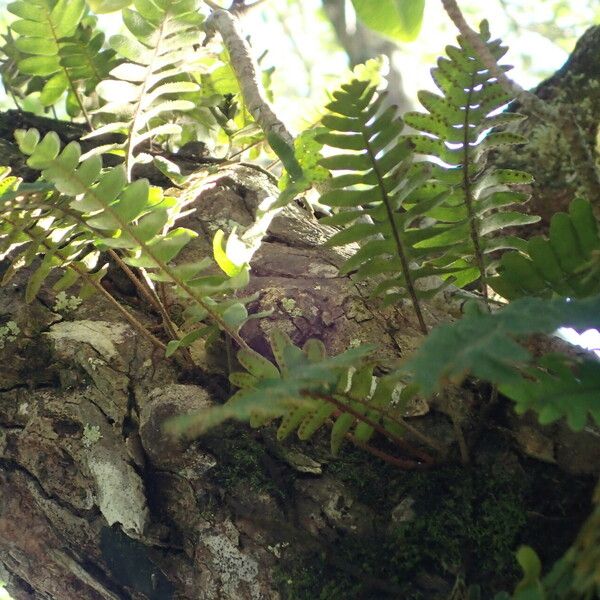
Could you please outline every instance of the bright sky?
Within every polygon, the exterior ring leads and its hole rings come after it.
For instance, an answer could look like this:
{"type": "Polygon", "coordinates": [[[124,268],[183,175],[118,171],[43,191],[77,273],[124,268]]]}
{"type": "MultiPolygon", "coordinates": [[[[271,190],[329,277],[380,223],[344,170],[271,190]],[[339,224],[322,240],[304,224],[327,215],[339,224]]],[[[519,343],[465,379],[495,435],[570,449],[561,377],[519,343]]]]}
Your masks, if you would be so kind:
{"type": "MultiPolygon", "coordinates": [[[[323,103],[325,90],[334,88],[346,65],[345,54],[336,45],[329,23],[316,16],[322,0],[267,0],[261,8],[250,13],[244,20],[246,32],[250,37],[257,56],[264,55],[261,66],[276,68],[273,76],[276,107],[285,120],[297,126],[299,117],[310,123],[317,107],[323,103]]],[[[492,25],[492,35],[501,37],[510,49],[505,61],[516,66],[511,75],[524,87],[531,87],[563,65],[575,41],[587,27],[600,20],[600,6],[597,0],[535,0],[459,0],[472,26],[476,26],[482,18],[487,18],[492,25]],[[543,34],[560,38],[556,44],[543,34]]],[[[401,51],[405,58],[403,72],[405,89],[409,96],[415,97],[418,90],[432,87],[429,70],[446,45],[454,42],[456,32],[443,11],[439,0],[427,0],[423,31],[415,42],[403,45],[401,51]]],[[[100,22],[110,35],[120,29],[120,18],[110,15],[103,15],[100,22]]],[[[7,0],[0,0],[0,23],[5,22],[7,0]]],[[[226,6],[230,0],[221,0],[226,6]]]]}
{"type": "MultiPolygon", "coordinates": [[[[483,17],[489,20],[493,37],[501,37],[510,49],[504,61],[516,67],[511,74],[523,87],[530,88],[555,71],[564,63],[577,38],[591,25],[600,20],[600,7],[596,0],[539,0],[532,2],[528,0],[460,0],[471,25],[475,27],[483,17]],[[542,34],[561,35],[564,49],[542,34]]],[[[313,65],[312,76],[313,82],[333,83],[346,66],[345,54],[333,47],[333,35],[328,23],[313,18],[322,0],[267,0],[265,9],[248,16],[245,22],[246,33],[250,35],[257,57],[267,52],[262,65],[275,67],[274,84],[277,108],[289,121],[298,116],[298,105],[285,100],[283,91],[290,86],[290,79],[300,96],[307,93],[307,78],[304,63],[313,65]],[[288,30],[294,31],[294,42],[290,41],[288,30]],[[330,48],[330,52],[323,52],[323,45],[330,48]]],[[[455,43],[456,31],[443,11],[439,0],[427,0],[423,29],[416,42],[403,44],[401,51],[406,58],[403,72],[405,89],[410,97],[416,97],[417,90],[433,88],[429,70],[448,43],[455,43]]],[[[351,11],[351,2],[347,1],[351,11]]]]}

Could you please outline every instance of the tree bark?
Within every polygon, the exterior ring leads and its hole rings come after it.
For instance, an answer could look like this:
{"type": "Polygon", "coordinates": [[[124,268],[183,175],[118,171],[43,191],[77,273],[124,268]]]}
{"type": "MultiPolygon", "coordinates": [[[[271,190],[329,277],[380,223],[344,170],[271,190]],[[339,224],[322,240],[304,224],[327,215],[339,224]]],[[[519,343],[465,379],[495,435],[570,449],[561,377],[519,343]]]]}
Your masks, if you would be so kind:
{"type": "MultiPolygon", "coordinates": [[[[228,424],[184,447],[164,436],[162,426],[168,418],[222,402],[229,394],[223,348],[207,355],[196,370],[187,371],[160,355],[99,296],[68,314],[57,314],[48,288],[28,306],[23,299],[28,272],[23,270],[9,286],[0,288],[0,315],[19,324],[22,334],[0,350],[0,573],[14,599],[168,599],[237,600],[326,598],[339,599],[446,598],[463,575],[490,593],[513,585],[516,573],[510,557],[520,542],[536,546],[546,561],[556,559],[568,546],[589,509],[589,497],[600,462],[598,435],[594,430],[575,436],[561,424],[542,428],[531,418],[517,419],[504,403],[485,413],[489,390],[473,382],[461,389],[459,408],[423,403],[405,408],[413,424],[435,438],[447,451],[447,462],[428,472],[405,473],[349,448],[336,460],[328,454],[326,431],[307,444],[276,441],[273,427],[255,431],[238,424],[228,424]],[[472,465],[460,467],[455,433],[458,426],[470,443],[472,465]],[[491,549],[502,554],[502,566],[484,561],[491,549]]],[[[355,344],[377,343],[382,367],[411,352],[422,339],[410,308],[381,308],[367,297],[366,287],[336,273],[344,254],[321,246],[331,232],[295,205],[276,219],[253,264],[250,291],[259,293],[251,311],[272,310],[270,317],[249,322],[242,334],[254,348],[267,355],[265,336],[274,326],[285,330],[298,345],[313,336],[323,339],[331,355],[355,344]]],[[[277,192],[272,180],[249,165],[223,167],[215,184],[198,195],[184,225],[201,234],[186,251],[186,261],[210,255],[210,235],[225,223],[249,224],[261,199],[277,192]]],[[[0,120],[3,156],[19,175],[31,176],[9,141],[15,126],[55,127],[65,141],[81,136],[77,126],[12,113],[0,120]]],[[[116,278],[112,288],[144,324],[157,325],[157,317],[116,278]]],[[[444,298],[426,306],[426,318],[431,325],[454,316],[444,298]]],[[[388,452],[398,451],[377,441],[388,452]]]]}
{"type": "MultiPolygon", "coordinates": [[[[568,205],[575,196],[585,193],[569,158],[571,151],[562,134],[554,125],[542,122],[517,103],[512,103],[510,109],[527,115],[528,119],[516,127],[528,138],[528,142],[516,152],[512,149],[501,152],[494,159],[499,166],[514,168],[524,168],[535,174],[535,182],[532,187],[533,197],[526,210],[542,217],[540,227],[542,231],[546,230],[553,213],[568,210],[568,205]]],[[[593,26],[588,29],[578,41],[572,53],[564,65],[553,75],[539,84],[533,91],[540,98],[562,111],[568,111],[573,115],[598,164],[598,120],[600,113],[600,96],[597,91],[600,84],[600,67],[597,57],[600,50],[600,26],[593,26]]],[[[598,207],[599,198],[588,198],[594,205],[598,207]]]]}

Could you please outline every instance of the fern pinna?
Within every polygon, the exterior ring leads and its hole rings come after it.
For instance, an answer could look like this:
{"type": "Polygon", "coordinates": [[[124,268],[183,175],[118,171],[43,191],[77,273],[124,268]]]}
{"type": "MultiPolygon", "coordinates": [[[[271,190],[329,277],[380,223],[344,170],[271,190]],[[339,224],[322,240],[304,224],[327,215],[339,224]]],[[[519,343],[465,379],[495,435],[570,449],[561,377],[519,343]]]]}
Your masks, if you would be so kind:
{"type": "MultiPolygon", "coordinates": [[[[429,210],[428,215],[436,220],[439,234],[417,243],[416,248],[443,249],[443,255],[434,262],[439,267],[453,271],[452,276],[459,288],[479,278],[482,295],[487,298],[487,281],[494,264],[487,256],[496,249],[524,247],[522,240],[513,236],[491,236],[504,228],[536,222],[539,218],[506,208],[526,201],[528,195],[510,189],[511,184],[528,184],[533,179],[525,172],[494,168],[486,163],[486,153],[501,146],[524,143],[525,139],[519,135],[495,129],[521,119],[520,115],[497,111],[511,98],[485,67],[467,42],[459,36],[459,47],[446,47],[447,58],[440,58],[436,67],[432,69],[432,76],[443,96],[428,92],[420,92],[419,99],[427,113],[414,112],[405,115],[405,123],[425,134],[408,135],[416,153],[433,157],[434,161],[430,162],[431,179],[421,192],[429,195],[449,187],[451,192],[441,205],[429,210]]],[[[499,60],[506,52],[499,40],[491,41],[486,21],[481,24],[480,35],[494,57],[499,60]]]]}
{"type": "Polygon", "coordinates": [[[429,171],[426,165],[413,165],[410,143],[400,137],[404,122],[396,116],[396,107],[384,108],[385,94],[377,94],[377,86],[369,79],[356,78],[334,93],[334,101],[327,105],[329,113],[323,117],[322,124],[329,131],[316,135],[318,141],[342,152],[323,158],[319,163],[329,170],[345,172],[332,178],[328,183],[331,189],[321,197],[320,202],[335,209],[346,209],[333,216],[322,219],[325,224],[346,226],[345,230],[334,235],[329,241],[328,245],[340,245],[364,241],[362,247],[343,266],[340,272],[345,273],[358,269],[357,278],[363,278],[383,274],[386,278],[374,289],[374,294],[384,294],[388,302],[407,295],[412,302],[421,330],[426,333],[427,329],[420,304],[417,282],[420,278],[431,275],[430,270],[414,265],[415,255],[412,247],[417,230],[407,231],[412,224],[423,217],[425,211],[441,201],[444,193],[403,211],[403,202],[427,179],[429,171]]]}
{"type": "Polygon", "coordinates": [[[173,120],[177,114],[194,108],[195,103],[186,96],[199,91],[200,87],[190,74],[192,71],[203,72],[202,59],[207,53],[199,44],[201,40],[199,30],[202,19],[195,0],[162,0],[154,3],[146,0],[134,0],[135,10],[126,8],[122,12],[124,23],[131,36],[117,35],[110,38],[109,44],[124,61],[111,71],[111,78],[104,79],[97,87],[97,92],[106,103],[96,111],[115,120],[93,131],[93,136],[117,132],[126,134],[124,141],[96,148],[95,152],[115,152],[124,154],[127,176],[129,181],[134,164],[148,159],[148,154],[135,152],[143,142],[160,136],[175,135],[181,133],[181,126],[173,120]]]}
{"type": "Polygon", "coordinates": [[[9,175],[9,168],[1,168],[0,173],[0,199],[2,203],[0,214],[0,257],[9,257],[9,264],[2,277],[2,285],[7,284],[20,269],[31,266],[38,257],[41,261],[28,279],[26,290],[26,301],[31,302],[46,279],[55,268],[65,272],[53,285],[54,292],[64,291],[80,283],[77,296],[83,299],[92,294],[106,272],[107,264],[101,261],[100,252],[94,247],[91,235],[63,210],[60,205],[50,206],[36,201],[48,194],[48,186],[43,184],[21,185],[21,179],[9,175]]]}
{"type": "Polygon", "coordinates": [[[497,385],[500,391],[515,402],[517,412],[522,413],[530,409],[538,412],[541,423],[550,423],[564,416],[572,429],[580,430],[587,424],[588,414],[600,425],[600,363],[591,357],[572,359],[562,355],[550,354],[536,359],[518,340],[534,334],[552,334],[561,327],[572,327],[579,331],[600,328],[600,296],[579,299],[522,297],[493,313],[482,310],[476,303],[467,303],[464,317],[455,322],[438,326],[428,337],[416,353],[403,364],[402,369],[405,375],[412,374],[412,380],[424,395],[429,396],[449,383],[458,384],[470,375],[497,385]]]}

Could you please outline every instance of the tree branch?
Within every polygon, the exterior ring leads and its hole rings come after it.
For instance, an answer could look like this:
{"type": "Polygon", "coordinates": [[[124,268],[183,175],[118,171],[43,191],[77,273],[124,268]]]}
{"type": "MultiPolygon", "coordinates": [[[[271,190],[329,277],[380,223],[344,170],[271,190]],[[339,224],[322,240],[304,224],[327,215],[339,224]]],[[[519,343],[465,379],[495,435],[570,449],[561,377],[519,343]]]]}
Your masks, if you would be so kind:
{"type": "Polygon", "coordinates": [[[508,93],[509,93],[543,122],[549,122],[559,129],[570,147],[572,164],[582,183],[590,200],[600,198],[600,175],[597,169],[589,146],[586,142],[574,114],[570,111],[565,111],[563,106],[560,114],[546,103],[535,95],[527,91],[515,82],[506,76],[489,50],[477,32],[470,28],[464,17],[456,0],[441,0],[444,9],[463,37],[472,46],[484,65],[508,93]]]}
{"type": "Polygon", "coordinates": [[[258,75],[258,67],[252,53],[251,49],[242,32],[239,20],[227,10],[219,9],[213,12],[207,21],[207,39],[211,38],[211,33],[216,31],[220,34],[230,57],[230,62],[240,86],[243,97],[250,113],[266,135],[273,133],[279,135],[289,146],[293,145],[293,137],[285,125],[277,116],[266,98],[266,94],[258,75]]]}

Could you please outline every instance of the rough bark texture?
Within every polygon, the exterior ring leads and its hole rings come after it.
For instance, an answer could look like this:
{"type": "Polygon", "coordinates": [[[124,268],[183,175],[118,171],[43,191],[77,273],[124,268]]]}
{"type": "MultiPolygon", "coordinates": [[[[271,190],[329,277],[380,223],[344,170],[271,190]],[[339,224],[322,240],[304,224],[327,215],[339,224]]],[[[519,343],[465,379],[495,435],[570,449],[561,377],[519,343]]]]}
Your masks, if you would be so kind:
{"type": "MultiPolygon", "coordinates": [[[[528,137],[529,142],[517,150],[507,150],[494,159],[499,165],[515,168],[524,168],[535,174],[532,200],[528,205],[528,212],[542,216],[541,229],[547,228],[552,215],[559,211],[567,209],[570,202],[576,195],[582,193],[582,188],[569,160],[570,150],[562,135],[553,125],[540,122],[537,117],[530,115],[528,119],[517,128],[528,137]]],[[[600,114],[600,63],[597,58],[600,51],[600,26],[593,26],[588,29],[580,39],[566,63],[552,76],[538,85],[534,92],[540,98],[561,109],[571,111],[576,117],[581,131],[591,148],[598,147],[597,137],[600,114]]],[[[523,107],[514,102],[510,109],[528,115],[523,107]]],[[[589,198],[592,203],[598,204],[598,198],[589,198]]]]}
{"type": "MultiPolygon", "coordinates": [[[[309,444],[277,443],[271,427],[257,432],[236,424],[224,426],[185,447],[165,437],[162,426],[166,419],[223,401],[229,392],[224,373],[224,349],[205,356],[198,370],[184,371],[160,356],[99,297],[67,314],[53,312],[53,296],[47,289],[29,306],[23,300],[26,272],[13,282],[0,290],[0,316],[17,322],[23,333],[0,350],[0,574],[15,599],[201,599],[205,600],[447,598],[461,575],[484,586],[484,598],[513,583],[518,570],[511,556],[520,543],[532,544],[550,562],[563,553],[589,510],[590,493],[600,465],[600,435],[591,428],[576,437],[562,425],[542,428],[531,418],[518,419],[503,402],[486,412],[489,390],[471,383],[460,391],[460,406],[420,404],[406,408],[412,423],[434,436],[448,451],[448,462],[430,471],[404,473],[349,448],[336,460],[328,454],[326,432],[309,444]],[[459,466],[453,421],[462,427],[471,448],[471,465],[459,466]]],[[[333,354],[357,343],[379,343],[382,365],[409,352],[421,341],[414,315],[408,308],[382,310],[366,298],[366,290],[336,273],[343,256],[320,245],[330,233],[295,205],[278,217],[253,264],[251,290],[260,293],[251,310],[273,310],[271,317],[251,322],[242,333],[253,347],[266,353],[265,335],[272,326],[285,329],[297,343],[318,336],[333,354]]],[[[207,256],[212,231],[232,222],[248,225],[262,197],[277,191],[262,172],[242,165],[224,168],[216,184],[199,195],[185,224],[202,234],[185,258],[207,256]]],[[[158,322],[139,300],[123,292],[122,298],[149,327],[158,322]]],[[[426,309],[430,325],[451,315],[444,299],[426,309]]],[[[128,290],[114,279],[116,293],[128,290]]],[[[5,157],[15,150],[5,141],[5,157]]]]}

